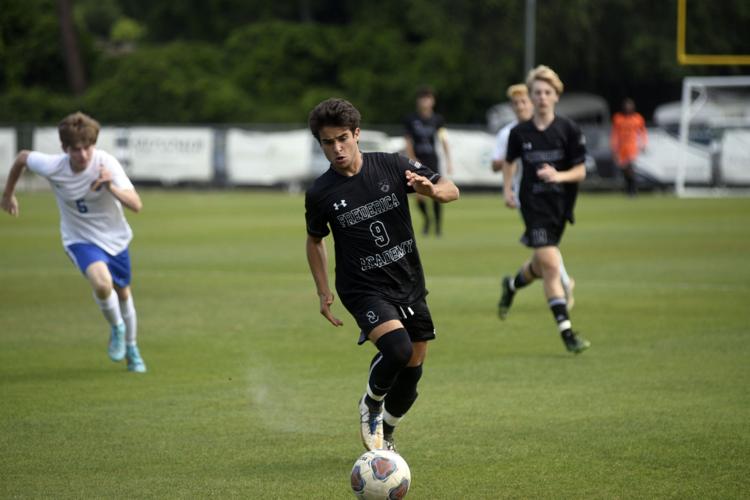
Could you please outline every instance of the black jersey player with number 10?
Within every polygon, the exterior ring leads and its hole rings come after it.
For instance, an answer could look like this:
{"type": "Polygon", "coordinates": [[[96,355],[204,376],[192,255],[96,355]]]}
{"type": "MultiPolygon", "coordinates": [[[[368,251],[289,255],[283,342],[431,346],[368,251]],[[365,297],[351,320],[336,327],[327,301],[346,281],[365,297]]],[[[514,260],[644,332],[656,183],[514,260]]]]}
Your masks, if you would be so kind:
{"type": "Polygon", "coordinates": [[[342,99],[332,98],[318,104],[309,115],[309,127],[330,163],[330,168],[318,178],[307,192],[305,201],[307,232],[306,249],[309,266],[319,295],[321,314],[336,327],[344,324],[331,312],[334,296],[329,286],[326,248],[323,238],[332,232],[334,238],[336,269],[336,290],[342,303],[355,319],[361,331],[359,344],[369,340],[379,349],[370,366],[366,392],[359,402],[361,438],[367,449],[394,449],[393,430],[415,401],[428,341],[435,338],[435,331],[425,298],[427,294],[423,272],[414,237],[407,195],[414,191],[443,203],[458,199],[459,191],[452,182],[418,163],[398,154],[362,153],[358,148],[360,113],[352,104],[342,99]]]}

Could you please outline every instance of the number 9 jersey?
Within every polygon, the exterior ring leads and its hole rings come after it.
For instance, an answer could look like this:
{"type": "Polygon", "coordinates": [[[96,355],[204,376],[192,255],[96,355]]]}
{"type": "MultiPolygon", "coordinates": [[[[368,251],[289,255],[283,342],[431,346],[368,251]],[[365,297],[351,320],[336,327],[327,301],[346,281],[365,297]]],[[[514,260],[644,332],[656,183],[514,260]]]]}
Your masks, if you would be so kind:
{"type": "Polygon", "coordinates": [[[379,296],[397,303],[412,304],[424,298],[426,294],[424,275],[415,241],[407,195],[414,190],[407,185],[405,173],[408,169],[437,183],[440,176],[421,164],[398,154],[376,153],[364,153],[362,167],[358,173],[350,177],[340,174],[332,167],[318,178],[307,192],[305,201],[307,230],[310,236],[321,238],[333,233],[335,248],[336,272],[336,291],[344,304],[365,295],[379,296]]]}
{"type": "Polygon", "coordinates": [[[134,189],[118,160],[104,151],[95,149],[89,164],[81,173],[72,171],[68,154],[51,155],[31,151],[26,162],[29,169],[48,180],[55,195],[60,214],[60,228],[64,247],[77,243],[93,243],[111,255],[116,255],[126,249],[132,238],[132,231],[123,213],[121,203],[103,187],[97,191],[92,191],[91,185],[99,177],[100,167],[105,167],[112,175],[112,183],[122,189],[134,189]]]}

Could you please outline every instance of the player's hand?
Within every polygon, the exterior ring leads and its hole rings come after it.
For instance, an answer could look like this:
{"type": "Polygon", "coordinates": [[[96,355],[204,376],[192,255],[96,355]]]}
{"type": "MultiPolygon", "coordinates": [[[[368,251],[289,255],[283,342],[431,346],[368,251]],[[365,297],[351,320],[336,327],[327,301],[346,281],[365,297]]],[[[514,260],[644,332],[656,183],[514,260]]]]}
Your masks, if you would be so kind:
{"type": "Polygon", "coordinates": [[[545,182],[550,183],[555,183],[559,182],[558,176],[559,172],[551,165],[545,162],[540,169],[536,171],[538,177],[545,182]]]}
{"type": "Polygon", "coordinates": [[[416,193],[431,197],[434,193],[435,189],[435,185],[427,178],[406,169],[405,173],[407,181],[407,185],[413,188],[416,193]]]}
{"type": "Polygon", "coordinates": [[[331,311],[330,308],[334,301],[334,294],[330,293],[323,293],[319,294],[320,302],[320,312],[332,325],[337,327],[343,325],[343,322],[334,316],[331,311]]]}
{"type": "Polygon", "coordinates": [[[91,188],[92,191],[97,191],[104,187],[107,189],[109,189],[112,179],[112,175],[110,171],[104,166],[99,166],[99,175],[97,179],[92,183],[91,188]]]}
{"type": "Polygon", "coordinates": [[[504,200],[506,207],[513,209],[517,208],[518,206],[515,195],[512,190],[504,190],[504,200]]]}
{"type": "Polygon", "coordinates": [[[4,196],[0,199],[0,206],[3,210],[7,212],[12,216],[18,216],[19,212],[18,202],[17,201],[16,196],[12,195],[8,197],[4,196]]]}

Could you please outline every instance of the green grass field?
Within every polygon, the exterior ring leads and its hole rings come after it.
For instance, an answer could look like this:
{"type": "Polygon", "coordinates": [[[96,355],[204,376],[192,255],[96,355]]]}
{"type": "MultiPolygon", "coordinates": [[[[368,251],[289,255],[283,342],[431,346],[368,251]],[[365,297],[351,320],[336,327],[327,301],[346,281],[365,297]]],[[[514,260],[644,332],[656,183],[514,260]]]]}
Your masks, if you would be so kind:
{"type": "MultiPolygon", "coordinates": [[[[20,194],[21,217],[0,216],[0,498],[351,498],[348,472],[361,450],[356,403],[364,388],[372,346],[356,347],[357,327],[338,302],[334,309],[346,324],[335,330],[318,313],[317,299],[304,254],[303,197],[259,192],[171,192],[143,190],[144,212],[128,216],[136,236],[131,248],[141,351],[150,369],[146,375],[132,374],[106,357],[107,328],[84,281],[61,250],[56,206],[51,193],[20,194]]],[[[439,339],[431,345],[418,401],[398,432],[399,449],[412,468],[411,499],[576,498],[748,498],[750,483],[750,199],[679,199],[661,196],[625,197],[585,194],[579,199],[577,224],[567,230],[562,247],[568,269],[577,281],[574,326],[594,345],[578,357],[565,353],[538,283],[519,294],[507,322],[499,322],[496,312],[500,276],[516,270],[528,253],[517,241],[522,227],[517,214],[503,208],[500,196],[468,195],[446,209],[446,235],[441,240],[418,238],[439,339]]]]}

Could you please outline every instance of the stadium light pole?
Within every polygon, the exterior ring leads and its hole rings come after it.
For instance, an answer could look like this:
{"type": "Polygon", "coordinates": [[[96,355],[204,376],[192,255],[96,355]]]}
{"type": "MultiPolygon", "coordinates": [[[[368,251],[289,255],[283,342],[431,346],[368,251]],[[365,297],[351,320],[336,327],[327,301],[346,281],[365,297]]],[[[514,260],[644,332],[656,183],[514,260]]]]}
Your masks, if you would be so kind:
{"type": "Polygon", "coordinates": [[[525,17],[525,46],[524,69],[524,75],[528,73],[534,66],[535,62],[535,26],[536,0],[526,0],[525,17]]]}

